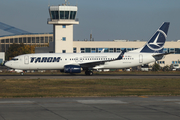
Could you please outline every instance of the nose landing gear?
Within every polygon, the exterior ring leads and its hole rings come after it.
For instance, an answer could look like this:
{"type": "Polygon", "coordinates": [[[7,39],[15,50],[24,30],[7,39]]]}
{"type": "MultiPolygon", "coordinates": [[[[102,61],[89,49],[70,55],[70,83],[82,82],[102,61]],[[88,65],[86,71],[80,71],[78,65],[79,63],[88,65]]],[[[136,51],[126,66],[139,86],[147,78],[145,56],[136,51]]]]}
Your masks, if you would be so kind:
{"type": "Polygon", "coordinates": [[[23,76],[24,74],[24,72],[21,72],[20,75],[23,76]]]}

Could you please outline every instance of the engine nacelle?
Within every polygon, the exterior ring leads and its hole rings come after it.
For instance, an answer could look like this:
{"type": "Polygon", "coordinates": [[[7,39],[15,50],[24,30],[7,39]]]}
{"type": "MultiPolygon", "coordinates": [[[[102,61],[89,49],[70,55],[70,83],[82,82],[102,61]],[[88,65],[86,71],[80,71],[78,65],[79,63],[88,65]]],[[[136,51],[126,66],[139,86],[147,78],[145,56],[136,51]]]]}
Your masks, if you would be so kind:
{"type": "Polygon", "coordinates": [[[68,65],[64,66],[64,73],[81,73],[81,67],[77,65],[68,65]]]}

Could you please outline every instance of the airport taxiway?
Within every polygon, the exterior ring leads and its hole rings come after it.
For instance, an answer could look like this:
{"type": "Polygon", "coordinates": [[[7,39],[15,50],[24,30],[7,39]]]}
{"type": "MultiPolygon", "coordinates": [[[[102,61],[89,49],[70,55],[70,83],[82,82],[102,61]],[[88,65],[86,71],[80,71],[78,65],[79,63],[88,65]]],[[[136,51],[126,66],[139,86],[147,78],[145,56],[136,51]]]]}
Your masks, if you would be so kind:
{"type": "Polygon", "coordinates": [[[80,74],[76,74],[72,75],[68,74],[26,74],[22,76],[19,74],[9,74],[5,75],[1,74],[0,77],[0,79],[145,79],[149,78],[164,79],[180,78],[180,74],[96,74],[92,76],[88,76],[80,74]]]}
{"type": "Polygon", "coordinates": [[[180,97],[153,97],[141,96],[139,97],[98,97],[68,98],[18,98],[4,99],[0,99],[0,120],[30,120],[34,119],[35,120],[180,120],[180,97]]]}

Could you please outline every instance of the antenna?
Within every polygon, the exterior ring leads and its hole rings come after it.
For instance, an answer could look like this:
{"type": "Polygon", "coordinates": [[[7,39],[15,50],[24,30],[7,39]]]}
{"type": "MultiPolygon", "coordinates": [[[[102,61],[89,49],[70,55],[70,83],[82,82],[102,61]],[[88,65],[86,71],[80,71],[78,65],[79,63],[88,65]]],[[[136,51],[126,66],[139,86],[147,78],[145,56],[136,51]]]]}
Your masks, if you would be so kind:
{"type": "Polygon", "coordinates": [[[48,0],[48,8],[50,5],[50,0],[48,0]]]}
{"type": "Polygon", "coordinates": [[[65,0],[65,7],[67,4],[68,0],[65,0]]]}

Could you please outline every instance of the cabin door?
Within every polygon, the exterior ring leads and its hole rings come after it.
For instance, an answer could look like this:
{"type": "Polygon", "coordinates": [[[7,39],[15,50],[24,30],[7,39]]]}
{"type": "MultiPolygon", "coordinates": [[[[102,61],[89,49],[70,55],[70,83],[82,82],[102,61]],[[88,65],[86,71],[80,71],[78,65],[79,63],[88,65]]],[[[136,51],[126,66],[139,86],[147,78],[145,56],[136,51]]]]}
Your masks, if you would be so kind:
{"type": "Polygon", "coordinates": [[[139,56],[139,63],[143,63],[143,55],[141,53],[139,56]]]}
{"type": "Polygon", "coordinates": [[[29,64],[29,56],[24,56],[24,64],[29,64]]]}

